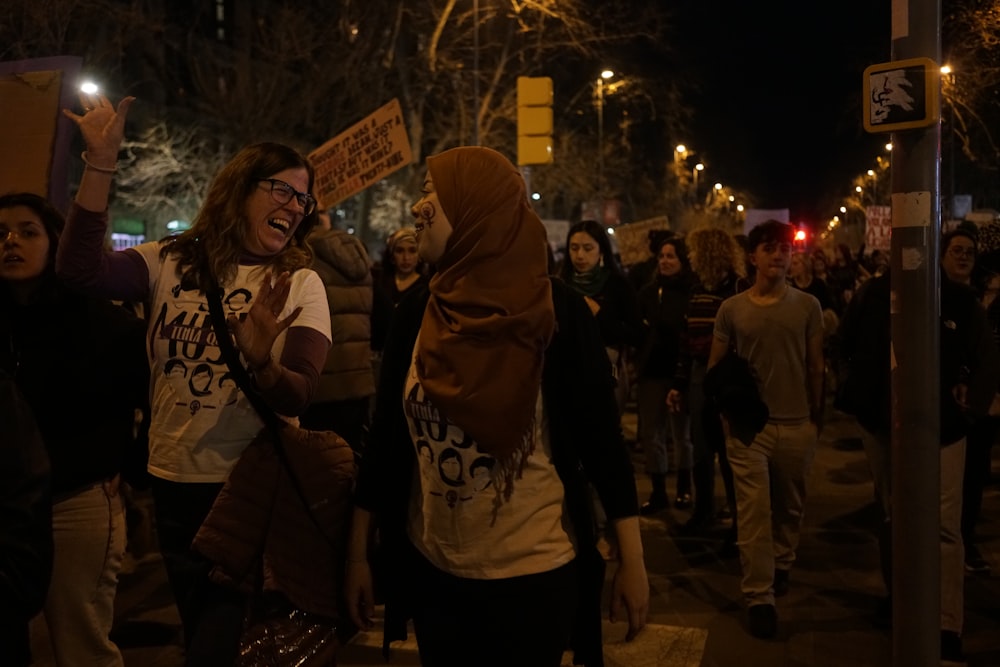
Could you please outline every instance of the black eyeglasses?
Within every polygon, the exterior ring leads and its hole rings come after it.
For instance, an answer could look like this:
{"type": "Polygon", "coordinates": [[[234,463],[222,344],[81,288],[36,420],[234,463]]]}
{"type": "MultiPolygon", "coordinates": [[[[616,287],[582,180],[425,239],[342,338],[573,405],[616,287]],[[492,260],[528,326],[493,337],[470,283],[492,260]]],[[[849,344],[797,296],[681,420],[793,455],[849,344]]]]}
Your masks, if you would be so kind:
{"type": "Polygon", "coordinates": [[[310,194],[297,191],[289,184],[278,179],[270,178],[257,179],[262,183],[270,183],[270,195],[274,201],[282,205],[287,204],[294,198],[303,210],[304,215],[309,215],[316,209],[316,201],[310,194]]]}
{"type": "Polygon", "coordinates": [[[953,245],[948,248],[948,253],[953,257],[957,259],[968,258],[976,258],[976,249],[973,247],[964,247],[956,245],[953,245]]]}

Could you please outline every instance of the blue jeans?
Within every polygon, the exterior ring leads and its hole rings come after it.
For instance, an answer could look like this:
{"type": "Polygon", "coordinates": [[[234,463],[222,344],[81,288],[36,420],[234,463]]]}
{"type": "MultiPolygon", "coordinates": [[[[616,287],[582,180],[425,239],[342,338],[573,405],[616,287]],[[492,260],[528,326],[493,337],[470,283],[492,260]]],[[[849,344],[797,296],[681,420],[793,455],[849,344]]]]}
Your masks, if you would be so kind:
{"type": "Polygon", "coordinates": [[[651,474],[666,474],[671,466],[670,448],[673,450],[673,466],[677,469],[691,469],[693,460],[692,440],[689,434],[689,418],[687,413],[674,413],[667,410],[666,399],[670,386],[670,380],[661,378],[648,378],[640,380],[638,385],[637,404],[639,431],[639,439],[646,458],[646,473],[651,474]]]}

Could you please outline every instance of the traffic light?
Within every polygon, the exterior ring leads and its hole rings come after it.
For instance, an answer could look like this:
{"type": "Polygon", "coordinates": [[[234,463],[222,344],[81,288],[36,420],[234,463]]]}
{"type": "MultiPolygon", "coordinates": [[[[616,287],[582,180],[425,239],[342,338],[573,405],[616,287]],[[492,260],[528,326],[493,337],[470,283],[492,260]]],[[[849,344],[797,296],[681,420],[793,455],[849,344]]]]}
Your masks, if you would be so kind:
{"type": "Polygon", "coordinates": [[[518,165],[547,164],[553,162],[552,147],[553,116],[552,112],[553,86],[551,77],[517,77],[517,97],[518,165]]]}

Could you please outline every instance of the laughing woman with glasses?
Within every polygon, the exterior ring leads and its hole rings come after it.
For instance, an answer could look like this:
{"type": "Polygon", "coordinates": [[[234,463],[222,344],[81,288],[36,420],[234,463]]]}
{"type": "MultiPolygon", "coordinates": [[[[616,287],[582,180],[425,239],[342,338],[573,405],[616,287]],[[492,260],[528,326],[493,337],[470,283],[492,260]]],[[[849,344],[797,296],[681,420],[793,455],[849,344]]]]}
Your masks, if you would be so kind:
{"type": "Polygon", "coordinates": [[[191,543],[228,474],[263,425],[242,391],[217,381],[229,372],[216,343],[205,295],[220,289],[235,343],[266,402],[279,414],[293,419],[308,407],[331,340],[329,312],[323,283],[309,267],[313,255],[304,240],[316,221],[312,168],[295,150],[279,144],[261,143],[244,148],[217,173],[190,230],[170,238],[119,252],[104,252],[109,191],[132,97],[124,98],[116,108],[103,96],[83,96],[84,114],[64,113],[77,124],[88,149],[82,156],[86,168],[68,219],[57,260],[57,272],[67,283],[108,298],[149,303],[147,339],[151,379],[151,418],[148,469],[152,476],[159,542],[184,629],[188,665],[233,665],[242,626],[245,601],[242,595],[209,580],[211,564],[190,551],[191,543]],[[209,376],[209,394],[195,396],[186,378],[166,372],[177,359],[188,367],[203,366],[209,376]],[[244,294],[239,313],[229,295],[244,294]]]}

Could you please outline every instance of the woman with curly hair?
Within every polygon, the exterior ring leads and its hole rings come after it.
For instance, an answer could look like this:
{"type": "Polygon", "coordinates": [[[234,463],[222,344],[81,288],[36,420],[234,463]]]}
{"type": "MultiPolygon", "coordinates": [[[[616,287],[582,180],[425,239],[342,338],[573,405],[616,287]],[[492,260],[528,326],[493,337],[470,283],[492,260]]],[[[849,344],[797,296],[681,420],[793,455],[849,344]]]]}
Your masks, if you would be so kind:
{"type": "Polygon", "coordinates": [[[229,373],[208,313],[209,294],[219,294],[235,344],[265,402],[277,413],[293,420],[309,406],[331,342],[330,317],[323,283],[311,268],[312,252],[304,239],[317,221],[312,167],[295,149],[276,143],[259,143],[240,150],[216,175],[191,228],[177,236],[118,252],[104,252],[103,242],[107,228],[109,193],[123,136],[126,115],[134,98],[126,97],[116,108],[103,96],[83,95],[84,115],[65,112],[78,126],[86,144],[84,172],[57,256],[56,271],[68,283],[106,298],[149,303],[147,340],[151,378],[151,416],[148,471],[151,475],[159,543],[184,629],[188,666],[234,664],[243,623],[245,596],[210,579],[211,563],[191,550],[192,541],[234,465],[264,425],[244,393],[217,380],[229,373]],[[170,369],[175,358],[192,367],[203,365],[212,390],[203,395],[170,369]]]}
{"type": "MultiPolygon", "coordinates": [[[[715,517],[714,497],[715,457],[717,453],[725,487],[727,502],[731,511],[735,510],[735,494],[731,470],[725,452],[725,442],[717,414],[705,410],[703,384],[712,342],[715,316],[722,302],[739,291],[738,285],[746,279],[746,265],[744,251],[734,236],[719,228],[704,227],[691,231],[686,238],[688,257],[694,277],[684,330],[681,335],[677,368],[667,400],[671,410],[682,411],[686,402],[691,418],[691,439],[693,447],[694,510],[685,527],[688,532],[698,532],[710,525],[715,517]]],[[[735,535],[732,531],[727,539],[727,547],[735,546],[735,535]]]]}

